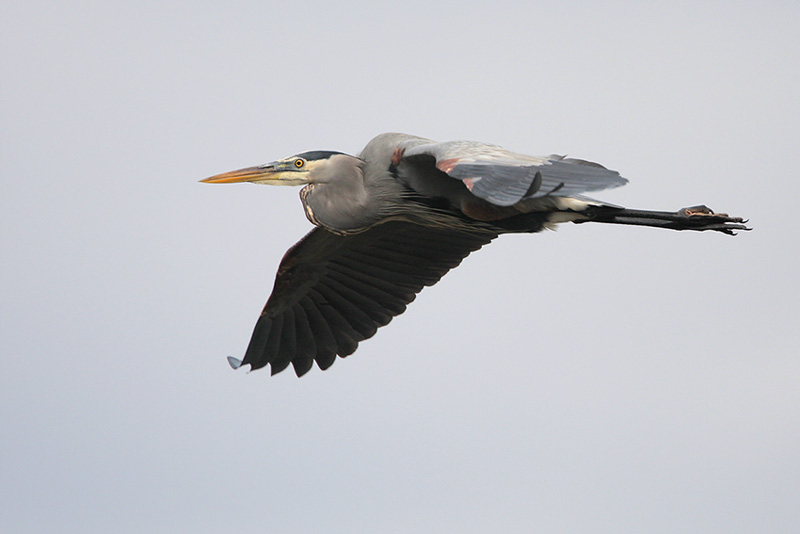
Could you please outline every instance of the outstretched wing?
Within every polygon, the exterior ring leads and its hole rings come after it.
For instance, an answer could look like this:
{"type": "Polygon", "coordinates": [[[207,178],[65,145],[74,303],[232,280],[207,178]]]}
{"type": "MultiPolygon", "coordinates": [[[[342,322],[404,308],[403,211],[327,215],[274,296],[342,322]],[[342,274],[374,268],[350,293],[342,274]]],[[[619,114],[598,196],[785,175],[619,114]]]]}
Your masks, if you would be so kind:
{"type": "Polygon", "coordinates": [[[291,363],[297,375],[302,376],[312,367],[314,360],[323,371],[333,363],[337,355],[344,357],[354,352],[359,342],[374,335],[377,329],[389,323],[394,316],[401,314],[424,286],[431,286],[469,254],[491,241],[497,234],[490,232],[475,233],[427,227],[399,221],[390,221],[355,235],[339,236],[320,228],[314,229],[286,253],[279,267],[272,293],[256,325],[242,364],[250,364],[253,370],[270,364],[272,374],[279,372],[291,363]]]}
{"type": "Polygon", "coordinates": [[[499,206],[510,206],[523,200],[551,195],[565,197],[579,195],[586,192],[622,186],[628,182],[619,173],[592,162],[555,155],[544,157],[529,156],[508,151],[498,146],[470,141],[436,142],[423,143],[417,139],[409,141],[402,158],[417,158],[434,157],[437,168],[451,177],[462,181],[472,194],[499,206]]]}

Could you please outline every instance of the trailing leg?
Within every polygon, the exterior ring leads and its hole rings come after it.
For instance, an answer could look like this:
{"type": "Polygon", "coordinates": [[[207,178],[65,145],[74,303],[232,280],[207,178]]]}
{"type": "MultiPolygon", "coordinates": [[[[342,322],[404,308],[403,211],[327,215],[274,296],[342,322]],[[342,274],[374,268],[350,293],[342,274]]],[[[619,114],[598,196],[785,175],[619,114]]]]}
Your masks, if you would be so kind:
{"type": "Polygon", "coordinates": [[[673,212],[638,210],[605,206],[592,206],[580,213],[587,218],[573,221],[576,223],[595,222],[618,224],[645,226],[678,230],[687,230],[704,231],[709,230],[722,232],[729,235],[736,235],[736,230],[745,231],[751,230],[745,225],[747,221],[739,217],[731,217],[723,213],[717,213],[703,205],[686,208],[673,212]]]}

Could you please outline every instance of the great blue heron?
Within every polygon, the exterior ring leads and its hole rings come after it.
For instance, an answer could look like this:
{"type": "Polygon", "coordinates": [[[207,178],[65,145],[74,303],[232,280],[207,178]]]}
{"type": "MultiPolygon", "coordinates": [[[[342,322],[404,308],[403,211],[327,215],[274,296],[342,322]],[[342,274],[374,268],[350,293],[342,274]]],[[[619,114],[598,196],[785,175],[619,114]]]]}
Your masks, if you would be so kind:
{"type": "Polygon", "coordinates": [[[220,174],[201,181],[208,183],[248,182],[279,185],[305,185],[299,193],[307,217],[316,227],[285,254],[279,267],[272,292],[258,320],[243,360],[228,357],[234,369],[246,363],[254,370],[270,364],[272,375],[292,364],[298,377],[309,371],[315,361],[324,371],[337,359],[352,354],[360,342],[374,335],[377,329],[402,312],[424,286],[431,286],[472,252],[504,233],[534,233],[562,222],[595,222],[649,226],[678,230],[717,231],[733,235],[735,230],[747,230],[744,219],[716,213],[702,205],[671,212],[632,210],[590,199],[582,193],[621,186],[628,180],[598,164],[560,156],[534,157],[511,152],[497,146],[470,141],[438,142],[410,135],[390,133],[373,138],[357,157],[334,151],[306,152],[263,165],[220,174]]]}

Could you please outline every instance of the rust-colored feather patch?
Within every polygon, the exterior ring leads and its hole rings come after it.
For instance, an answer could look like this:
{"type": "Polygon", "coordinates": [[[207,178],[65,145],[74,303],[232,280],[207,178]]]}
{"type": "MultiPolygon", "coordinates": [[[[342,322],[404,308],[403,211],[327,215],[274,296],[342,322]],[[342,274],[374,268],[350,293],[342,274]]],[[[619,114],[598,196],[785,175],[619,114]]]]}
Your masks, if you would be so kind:
{"type": "Polygon", "coordinates": [[[436,167],[443,172],[450,173],[457,164],[458,164],[459,158],[451,158],[453,159],[448,159],[437,162],[436,167]]]}

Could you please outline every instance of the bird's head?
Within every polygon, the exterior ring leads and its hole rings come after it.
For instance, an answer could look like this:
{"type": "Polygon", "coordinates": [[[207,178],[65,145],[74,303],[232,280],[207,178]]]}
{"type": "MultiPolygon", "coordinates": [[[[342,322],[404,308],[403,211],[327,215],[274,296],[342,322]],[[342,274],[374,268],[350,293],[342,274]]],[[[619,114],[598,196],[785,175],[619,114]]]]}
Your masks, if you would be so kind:
{"type": "Polygon", "coordinates": [[[309,151],[262,165],[246,168],[219,174],[200,181],[204,183],[228,183],[249,182],[274,185],[300,185],[317,182],[317,178],[326,175],[328,170],[333,166],[331,161],[334,156],[340,155],[347,156],[340,152],[330,151],[309,151]]]}

